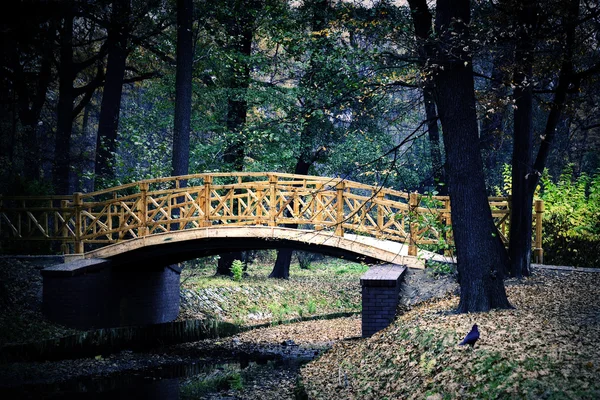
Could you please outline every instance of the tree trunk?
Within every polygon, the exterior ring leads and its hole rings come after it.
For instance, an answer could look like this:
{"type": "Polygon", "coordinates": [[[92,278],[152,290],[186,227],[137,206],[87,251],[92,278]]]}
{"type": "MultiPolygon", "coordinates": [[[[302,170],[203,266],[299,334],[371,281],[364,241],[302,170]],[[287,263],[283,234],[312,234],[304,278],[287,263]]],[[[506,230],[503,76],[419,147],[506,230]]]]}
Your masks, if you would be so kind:
{"type": "Polygon", "coordinates": [[[223,158],[235,172],[243,169],[245,142],[242,131],[246,122],[248,105],[246,98],[246,93],[250,83],[250,67],[247,60],[251,56],[254,22],[253,9],[259,5],[252,2],[247,9],[239,9],[239,4],[234,12],[243,14],[239,20],[232,16],[227,19],[226,26],[229,35],[232,39],[231,49],[240,56],[236,65],[231,67],[231,76],[229,84],[228,109],[226,122],[229,134],[223,158]]]}
{"type": "MultiPolygon", "coordinates": [[[[436,110],[435,97],[433,91],[431,79],[425,79],[423,90],[423,99],[426,115],[433,178],[436,188],[440,195],[447,195],[447,187],[445,166],[442,161],[439,138],[438,117],[436,110]]],[[[415,36],[418,43],[419,65],[423,70],[427,64],[427,60],[433,56],[434,49],[431,43],[431,36],[433,32],[432,16],[427,5],[425,0],[408,0],[413,18],[413,26],[415,30],[415,36]]]]}
{"type": "MultiPolygon", "coordinates": [[[[529,167],[525,173],[521,165],[527,158],[526,150],[532,152],[533,142],[533,133],[530,126],[533,115],[522,114],[515,110],[515,143],[519,142],[519,148],[515,146],[513,158],[513,189],[509,252],[511,257],[510,264],[510,274],[519,277],[530,275],[532,224],[532,207],[535,190],[545,166],[561,115],[566,102],[567,93],[574,77],[573,62],[572,62],[576,24],[579,14],[579,8],[580,0],[572,0],[568,5],[568,11],[563,23],[566,33],[565,50],[557,84],[539,149],[533,167],[529,167]],[[519,123],[517,131],[517,120],[519,123]]],[[[532,23],[535,17],[532,0],[524,0],[522,9],[519,16],[521,24],[527,24],[527,29],[523,29],[526,35],[531,35],[532,23]]],[[[527,54],[528,48],[521,49],[517,47],[517,60],[524,63],[523,70],[529,72],[527,54]],[[525,51],[524,55],[518,51],[525,51]]],[[[515,90],[515,97],[519,96],[526,111],[529,106],[527,94],[522,95],[523,89],[519,85],[515,90]]],[[[527,166],[531,165],[531,155],[528,162],[527,166]]],[[[524,46],[521,42],[518,46],[524,46]]]]}
{"type": "Polygon", "coordinates": [[[56,141],[54,158],[53,181],[55,192],[62,195],[69,194],[70,143],[72,131],[72,114],[74,98],[74,91],[73,84],[74,76],[73,53],[73,31],[74,11],[72,7],[65,7],[65,13],[61,32],[60,51],[59,82],[59,95],[57,113],[56,141]]]}
{"type": "Polygon", "coordinates": [[[506,70],[510,62],[504,53],[500,51],[494,55],[489,91],[492,93],[494,102],[492,104],[493,110],[486,110],[481,124],[480,143],[485,170],[487,177],[488,185],[500,185],[503,183],[500,165],[503,161],[503,155],[508,153],[505,148],[504,142],[503,123],[504,117],[507,112],[506,106],[499,101],[506,97],[508,93],[507,87],[504,82],[508,79],[506,70]]]}
{"type": "Polygon", "coordinates": [[[486,311],[495,308],[510,308],[503,282],[504,272],[508,266],[508,257],[495,227],[487,197],[480,150],[475,102],[472,60],[469,48],[471,44],[469,36],[470,0],[438,0],[435,25],[438,38],[438,58],[443,66],[434,77],[436,101],[443,132],[452,209],[452,223],[456,249],[460,288],[459,313],[486,311]]]}
{"type": "MultiPolygon", "coordinates": [[[[172,164],[172,176],[179,176],[189,174],[190,138],[192,89],[193,43],[192,27],[193,23],[193,0],[177,0],[177,55],[176,78],[176,88],[172,164]]],[[[175,206],[172,210],[172,219],[180,218],[180,209],[175,206]]],[[[180,187],[187,187],[187,181],[183,180],[179,182],[180,187]]],[[[186,199],[182,196],[177,198],[177,203],[181,203],[186,199]]],[[[181,227],[177,223],[172,225],[173,229],[177,230],[181,227]]]]}
{"type": "MultiPolygon", "coordinates": [[[[299,139],[300,153],[295,166],[294,173],[300,175],[307,175],[310,168],[318,154],[309,154],[313,151],[311,147],[315,134],[319,134],[319,128],[327,127],[327,122],[315,121],[315,116],[309,116],[299,139]]],[[[329,8],[329,0],[312,0],[305,3],[306,7],[310,7],[312,13],[311,24],[311,30],[314,32],[319,32],[325,29],[327,24],[329,8]]],[[[268,277],[274,278],[289,279],[289,271],[293,250],[289,248],[283,248],[278,251],[276,261],[272,271],[268,277]]],[[[315,72],[319,70],[322,62],[317,57],[311,56],[309,62],[309,66],[299,84],[308,87],[313,85],[317,86],[320,82],[315,82],[312,78],[315,72]]],[[[306,99],[304,107],[310,111],[319,107],[311,101],[306,99]]],[[[287,224],[286,227],[296,229],[298,228],[298,224],[287,224]]],[[[321,52],[326,53],[327,49],[325,47],[321,52]]]]}
{"type": "MultiPolygon", "coordinates": [[[[260,2],[250,2],[244,9],[241,4],[236,3],[235,11],[231,10],[232,14],[227,18],[226,25],[227,32],[232,41],[231,50],[237,52],[238,60],[235,64],[242,65],[241,69],[235,66],[231,67],[231,76],[229,84],[229,91],[227,117],[226,123],[229,135],[226,148],[222,159],[228,163],[233,171],[243,171],[245,144],[242,130],[246,122],[248,105],[246,98],[246,93],[250,83],[250,67],[247,60],[251,55],[254,26],[254,15],[253,10],[260,6],[260,2]],[[241,17],[238,21],[233,14],[241,13],[241,17]]],[[[231,264],[236,259],[243,260],[243,252],[235,252],[222,255],[218,262],[217,274],[231,275],[231,264]]]]}
{"type": "Polygon", "coordinates": [[[534,181],[532,171],[533,134],[533,43],[531,35],[536,23],[537,8],[535,0],[523,0],[518,15],[518,25],[517,42],[515,56],[515,68],[513,81],[515,85],[514,94],[515,103],[514,118],[512,173],[512,196],[511,205],[509,250],[510,262],[510,274],[515,277],[530,276],[529,270],[531,254],[532,196],[529,195],[530,191],[529,185],[534,181]]]}
{"type": "Polygon", "coordinates": [[[192,0],[177,0],[177,56],[176,79],[176,90],[172,166],[172,175],[176,176],[189,174],[190,135],[192,94],[193,41],[192,31],[193,17],[193,4],[192,0]]]}
{"type": "Polygon", "coordinates": [[[433,180],[433,182],[439,195],[447,195],[448,191],[447,189],[445,168],[442,159],[440,148],[440,143],[438,123],[438,118],[435,105],[435,100],[431,87],[425,87],[423,90],[423,98],[426,114],[430,152],[433,180]]]}
{"type": "Polygon", "coordinates": [[[130,26],[129,21],[131,10],[130,0],[112,1],[111,25],[108,34],[108,55],[105,80],[98,126],[95,167],[96,178],[109,179],[114,178],[114,155],[117,149],[117,135],[124,77],[128,51],[127,46],[130,26]]]}
{"type": "MultiPolygon", "coordinates": [[[[289,279],[289,271],[293,250],[289,248],[284,248],[278,250],[276,261],[272,271],[269,276],[271,278],[289,279]]],[[[302,158],[299,158],[295,168],[295,174],[303,175],[307,175],[310,167],[312,163],[305,162],[302,158]]],[[[286,227],[296,229],[298,228],[298,224],[287,224],[286,227]]],[[[292,201],[291,205],[292,209],[294,206],[292,201]]]]}

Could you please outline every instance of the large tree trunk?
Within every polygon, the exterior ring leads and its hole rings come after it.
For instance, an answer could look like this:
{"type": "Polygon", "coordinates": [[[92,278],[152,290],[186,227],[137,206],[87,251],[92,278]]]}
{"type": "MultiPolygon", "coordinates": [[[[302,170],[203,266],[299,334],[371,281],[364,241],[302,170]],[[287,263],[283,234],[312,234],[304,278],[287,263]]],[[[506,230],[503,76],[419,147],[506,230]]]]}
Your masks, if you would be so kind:
{"type": "MultiPolygon", "coordinates": [[[[192,89],[193,43],[192,27],[193,21],[193,0],[177,0],[177,45],[176,88],[172,164],[172,176],[179,176],[189,174],[190,138],[192,89]]],[[[174,207],[172,211],[172,219],[180,218],[180,208],[174,207]]],[[[183,180],[179,182],[180,187],[187,187],[187,181],[183,180]]],[[[179,204],[186,199],[182,196],[176,199],[179,204]]],[[[177,223],[172,225],[173,229],[177,230],[181,227],[177,223]]]]}
{"type": "MultiPolygon", "coordinates": [[[[532,161],[531,153],[533,146],[532,114],[527,112],[530,100],[525,85],[519,85],[515,90],[515,97],[522,102],[525,112],[521,113],[518,106],[515,112],[515,146],[513,158],[512,209],[510,228],[510,272],[512,276],[521,277],[530,275],[532,224],[532,206],[535,190],[545,166],[556,132],[556,128],[560,120],[569,88],[573,81],[574,75],[572,60],[575,36],[576,22],[578,18],[580,0],[572,0],[567,6],[567,11],[563,25],[566,31],[565,51],[556,88],[539,149],[533,167],[528,167],[525,171],[522,163],[528,161],[526,166],[530,166],[532,161]]],[[[535,17],[535,8],[533,0],[524,0],[522,9],[519,14],[519,24],[526,24],[527,28],[522,28],[520,34],[525,39],[525,43],[518,43],[516,56],[518,62],[522,63],[521,70],[532,75],[530,68],[531,61],[528,57],[533,44],[528,45],[526,41],[531,41],[531,31],[535,17]]]]}
{"type": "Polygon", "coordinates": [[[59,82],[59,96],[57,112],[57,118],[56,141],[54,159],[53,180],[54,188],[57,194],[66,194],[70,193],[69,178],[70,154],[70,143],[72,131],[72,116],[74,97],[73,81],[74,77],[73,52],[73,31],[74,11],[72,7],[65,7],[65,13],[61,32],[60,51],[59,82]]]}
{"type": "MultiPolygon", "coordinates": [[[[229,134],[223,160],[230,165],[233,171],[243,171],[245,143],[242,130],[246,122],[248,105],[246,98],[246,92],[250,83],[250,67],[247,60],[251,55],[252,43],[254,28],[254,10],[260,6],[260,1],[248,3],[245,9],[242,4],[235,2],[235,12],[229,10],[232,14],[227,18],[226,25],[227,32],[232,41],[231,49],[240,55],[238,62],[242,67],[232,66],[229,88],[228,109],[226,122],[229,134]],[[233,14],[241,13],[239,20],[233,14]]],[[[243,260],[242,251],[220,255],[216,274],[231,275],[231,266],[234,259],[243,260]]]]}
{"type": "Polygon", "coordinates": [[[193,17],[193,4],[192,0],[177,0],[177,55],[176,78],[176,91],[174,125],[173,150],[172,163],[172,175],[176,176],[189,174],[190,135],[192,94],[193,41],[192,29],[193,17]]]}
{"type": "Polygon", "coordinates": [[[487,197],[480,150],[475,102],[472,60],[469,50],[471,44],[469,36],[470,0],[438,0],[435,25],[438,41],[438,59],[445,68],[437,70],[434,76],[436,101],[443,132],[452,209],[452,223],[456,249],[460,288],[460,302],[457,311],[463,313],[510,307],[506,294],[503,281],[504,273],[508,266],[508,257],[495,227],[487,197]]]}
{"type": "Polygon", "coordinates": [[[537,8],[535,0],[524,0],[518,13],[518,25],[517,42],[515,56],[515,68],[513,80],[515,84],[514,95],[515,102],[512,171],[512,195],[510,225],[511,229],[509,249],[510,263],[510,272],[512,276],[521,277],[530,275],[529,269],[531,254],[532,196],[528,195],[530,191],[529,184],[534,181],[532,174],[533,129],[533,43],[531,35],[536,23],[537,8]]]}
{"type": "MultiPolygon", "coordinates": [[[[269,276],[271,278],[289,279],[289,270],[293,252],[292,248],[283,248],[278,251],[276,261],[272,271],[269,276]]],[[[295,169],[295,174],[303,175],[307,175],[310,167],[312,163],[307,162],[300,158],[299,157],[295,169]]],[[[298,228],[298,224],[287,224],[286,227],[295,229],[298,228]]],[[[292,202],[290,207],[294,208],[293,202],[292,202]]]]}
{"type": "MultiPolygon", "coordinates": [[[[434,183],[440,195],[447,195],[446,169],[442,161],[439,138],[438,117],[436,110],[435,99],[431,81],[426,79],[423,89],[423,100],[425,109],[430,149],[430,153],[434,183]]],[[[431,43],[431,37],[433,30],[432,16],[425,1],[423,0],[408,0],[413,18],[413,26],[415,30],[415,36],[418,43],[419,65],[422,69],[427,65],[427,60],[433,56],[434,48],[431,43]]]]}
{"type": "Polygon", "coordinates": [[[128,51],[127,47],[130,25],[131,4],[129,0],[112,1],[111,25],[108,34],[108,55],[105,82],[98,125],[98,132],[96,149],[95,172],[97,178],[109,179],[114,177],[114,155],[117,149],[117,135],[124,77],[128,51]]]}
{"type": "MultiPolygon", "coordinates": [[[[329,129],[328,122],[318,120],[313,116],[308,117],[305,126],[301,133],[299,144],[300,149],[298,158],[295,166],[294,173],[300,175],[307,175],[310,168],[314,161],[317,157],[317,153],[311,154],[314,150],[313,145],[314,136],[321,133],[320,129],[329,129]]],[[[323,31],[327,25],[329,6],[329,0],[312,0],[305,2],[305,6],[310,8],[312,14],[311,21],[311,31],[316,32],[323,31]]],[[[292,248],[283,248],[278,251],[276,261],[269,277],[274,278],[289,279],[289,270],[293,252],[292,248]]],[[[322,61],[320,61],[319,57],[311,56],[309,62],[309,66],[299,84],[306,87],[319,85],[319,83],[313,80],[316,71],[320,70],[322,61]]],[[[309,113],[320,107],[310,99],[306,99],[304,103],[309,113]]],[[[287,224],[286,227],[296,229],[298,228],[298,224],[287,224]]],[[[327,48],[323,48],[321,51],[326,54],[327,48]]]]}

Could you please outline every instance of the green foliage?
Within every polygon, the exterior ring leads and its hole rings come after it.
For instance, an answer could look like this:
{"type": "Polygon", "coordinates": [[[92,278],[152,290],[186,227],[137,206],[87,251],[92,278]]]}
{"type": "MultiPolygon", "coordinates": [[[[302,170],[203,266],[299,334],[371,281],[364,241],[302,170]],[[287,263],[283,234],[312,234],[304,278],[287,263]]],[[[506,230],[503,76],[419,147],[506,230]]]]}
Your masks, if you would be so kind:
{"type": "Polygon", "coordinates": [[[438,261],[428,260],[426,264],[427,266],[427,272],[431,275],[436,276],[434,277],[440,276],[444,276],[451,275],[456,273],[456,265],[452,263],[440,262],[438,261]]]}
{"type": "Polygon", "coordinates": [[[592,176],[585,174],[575,177],[573,173],[573,168],[570,164],[563,172],[555,183],[547,173],[542,176],[542,188],[541,197],[544,201],[545,207],[543,226],[543,242],[545,261],[556,265],[571,265],[583,267],[593,267],[600,264],[600,172],[592,176]]]}
{"type": "Polygon", "coordinates": [[[343,264],[335,268],[335,275],[352,274],[362,274],[366,272],[369,268],[368,266],[364,264],[359,264],[354,263],[350,264],[343,264]]]}
{"type": "Polygon", "coordinates": [[[236,371],[226,371],[225,373],[219,374],[217,373],[197,379],[190,379],[181,385],[181,395],[182,399],[194,399],[212,392],[218,391],[235,390],[239,390],[243,389],[243,380],[241,374],[236,371]]]}
{"type": "Polygon", "coordinates": [[[232,274],[234,280],[238,282],[242,280],[243,276],[243,262],[237,259],[232,262],[231,270],[232,274]]]}
{"type": "MultiPolygon", "coordinates": [[[[600,263],[600,171],[591,176],[583,173],[577,177],[574,173],[573,165],[569,164],[560,176],[554,181],[546,169],[541,178],[541,183],[536,190],[536,196],[543,200],[545,209],[543,216],[543,238],[544,262],[549,264],[585,267],[594,267],[600,263]]],[[[502,188],[496,187],[495,190],[497,195],[511,195],[511,165],[505,165],[503,172],[504,183],[502,188]]]]}
{"type": "Polygon", "coordinates": [[[307,306],[308,308],[308,312],[309,314],[313,314],[316,313],[316,308],[317,310],[316,301],[315,303],[314,299],[310,299],[307,306]]]}
{"type": "Polygon", "coordinates": [[[307,270],[311,268],[311,264],[317,257],[318,256],[314,253],[303,251],[295,251],[298,261],[299,267],[302,269],[307,270]]]}
{"type": "MultiPolygon", "coordinates": [[[[432,192],[427,192],[420,199],[419,207],[426,208],[430,212],[419,212],[418,214],[409,216],[410,223],[416,223],[419,231],[424,230],[424,234],[428,234],[427,239],[433,239],[435,243],[419,246],[420,249],[440,254],[455,254],[455,245],[449,239],[452,234],[452,226],[447,224],[441,219],[437,209],[443,208],[443,202],[434,198],[438,193],[435,191],[432,192]]],[[[430,264],[438,270],[434,274],[438,275],[438,271],[443,273],[444,267],[439,267],[434,263],[430,264]]]]}
{"type": "Polygon", "coordinates": [[[273,316],[273,323],[277,324],[278,323],[282,323],[286,318],[288,316],[294,311],[286,302],[282,303],[269,303],[268,308],[273,316]]]}

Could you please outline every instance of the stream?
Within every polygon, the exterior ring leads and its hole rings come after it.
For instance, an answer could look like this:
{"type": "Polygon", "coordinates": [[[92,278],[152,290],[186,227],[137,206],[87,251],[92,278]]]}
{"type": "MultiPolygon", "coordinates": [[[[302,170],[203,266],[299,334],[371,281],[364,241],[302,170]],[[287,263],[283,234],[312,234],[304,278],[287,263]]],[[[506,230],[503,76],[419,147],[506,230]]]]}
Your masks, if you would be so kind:
{"type": "MultiPolygon", "coordinates": [[[[81,375],[58,381],[37,382],[11,387],[0,387],[0,396],[4,399],[165,399],[287,399],[304,398],[296,383],[301,366],[315,358],[324,349],[299,346],[290,340],[278,345],[255,346],[251,349],[241,349],[233,354],[224,349],[221,357],[218,348],[212,349],[207,357],[192,355],[186,357],[180,362],[170,362],[157,366],[139,369],[120,369],[110,372],[105,371],[81,375]]],[[[136,357],[153,357],[151,353],[139,353],[136,357]]],[[[52,367],[52,363],[40,363],[39,368],[52,367]]],[[[181,349],[174,352],[186,351],[181,349]]]]}

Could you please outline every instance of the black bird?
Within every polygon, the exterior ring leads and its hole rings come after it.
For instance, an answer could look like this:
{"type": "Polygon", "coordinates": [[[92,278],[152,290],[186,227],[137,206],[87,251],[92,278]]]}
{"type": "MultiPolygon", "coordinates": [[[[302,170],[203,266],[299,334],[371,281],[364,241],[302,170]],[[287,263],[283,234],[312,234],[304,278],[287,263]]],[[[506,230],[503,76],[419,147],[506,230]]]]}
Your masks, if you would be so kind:
{"type": "Polygon", "coordinates": [[[459,345],[467,345],[468,343],[472,348],[478,339],[479,339],[480,335],[478,328],[479,327],[475,324],[472,328],[470,332],[468,333],[464,339],[459,345]]]}

